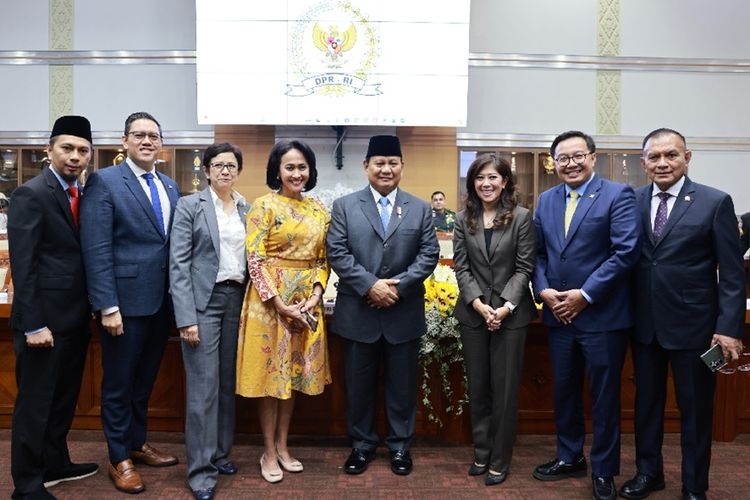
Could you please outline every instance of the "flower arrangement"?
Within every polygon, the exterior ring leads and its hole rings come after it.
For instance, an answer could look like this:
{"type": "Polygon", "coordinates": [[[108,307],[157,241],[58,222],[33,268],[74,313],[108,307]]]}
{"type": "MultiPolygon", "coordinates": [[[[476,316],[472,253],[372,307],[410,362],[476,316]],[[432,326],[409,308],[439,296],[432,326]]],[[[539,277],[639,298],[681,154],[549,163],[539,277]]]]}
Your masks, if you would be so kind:
{"type": "Polygon", "coordinates": [[[448,266],[439,264],[431,276],[425,280],[425,311],[427,330],[422,339],[420,350],[420,358],[423,371],[422,391],[423,397],[422,401],[427,411],[428,419],[442,426],[441,418],[435,413],[430,385],[429,367],[434,363],[438,366],[442,391],[449,403],[445,409],[446,413],[462,414],[464,405],[467,401],[466,392],[466,379],[464,374],[463,381],[464,395],[454,406],[453,399],[453,389],[448,378],[449,369],[454,364],[463,362],[462,346],[457,321],[453,316],[458,294],[458,287],[454,271],[448,266]]]}

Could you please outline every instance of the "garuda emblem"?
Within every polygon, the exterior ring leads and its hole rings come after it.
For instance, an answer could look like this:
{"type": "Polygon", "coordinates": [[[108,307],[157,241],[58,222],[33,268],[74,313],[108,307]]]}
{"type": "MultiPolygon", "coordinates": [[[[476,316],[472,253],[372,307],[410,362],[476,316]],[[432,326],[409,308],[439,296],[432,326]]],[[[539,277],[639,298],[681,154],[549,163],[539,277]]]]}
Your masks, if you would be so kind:
{"type": "Polygon", "coordinates": [[[327,32],[316,23],[314,26],[312,35],[315,46],[324,53],[327,59],[332,63],[337,63],[342,53],[348,51],[355,45],[357,39],[357,35],[354,24],[350,24],[349,28],[345,32],[340,32],[337,26],[330,26],[327,32]]]}

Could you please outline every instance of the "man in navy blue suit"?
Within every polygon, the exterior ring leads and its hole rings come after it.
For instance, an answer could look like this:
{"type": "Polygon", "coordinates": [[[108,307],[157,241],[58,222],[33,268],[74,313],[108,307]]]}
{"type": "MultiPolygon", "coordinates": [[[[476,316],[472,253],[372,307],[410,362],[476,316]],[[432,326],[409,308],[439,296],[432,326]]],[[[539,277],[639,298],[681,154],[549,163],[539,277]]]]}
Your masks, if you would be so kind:
{"type": "Polygon", "coordinates": [[[585,432],[582,394],[584,370],[588,373],[589,394],[592,402],[593,440],[590,453],[594,499],[613,499],[618,495],[612,478],[620,472],[620,378],[627,345],[628,331],[634,321],[629,284],[631,270],[640,255],[640,232],[633,190],[628,186],[608,181],[594,174],[596,155],[595,143],[591,137],[579,131],[568,131],[556,137],[550,148],[562,184],[540,194],[535,214],[538,250],[533,282],[535,293],[544,302],[543,323],[550,327],[549,341],[554,379],[554,407],[557,432],[557,455],[555,459],[536,468],[532,475],[539,480],[552,481],[586,474],[587,466],[583,451],[585,432]]]}
{"type": "Polygon", "coordinates": [[[90,300],[99,320],[101,337],[103,374],[101,409],[103,428],[108,445],[110,463],[109,474],[118,490],[136,494],[146,489],[132,461],[154,466],[177,464],[177,458],[156,450],[146,442],[147,406],[167,341],[171,312],[168,297],[168,238],[171,220],[179,196],[176,182],[155,170],[155,163],[162,146],[161,127],[154,117],[143,111],[127,117],[122,143],[127,155],[126,160],[118,165],[98,170],[89,177],[80,208],[82,248],[90,300]]]}
{"type": "Polygon", "coordinates": [[[643,252],[635,272],[636,322],[632,343],[636,388],[635,418],[636,458],[637,474],[625,483],[620,492],[623,497],[633,499],[646,498],[652,491],[664,489],[663,461],[661,451],[668,366],[671,367],[677,403],[680,411],[682,458],[682,490],[684,499],[706,498],[710,458],[715,375],[700,359],[701,353],[718,343],[726,360],[735,360],[742,354],[746,301],[744,274],[733,204],[729,194],[691,181],[686,175],[691,157],[684,136],[675,130],[661,128],[649,133],[643,141],[642,164],[652,183],[637,190],[636,195],[644,237],[643,252]]]}

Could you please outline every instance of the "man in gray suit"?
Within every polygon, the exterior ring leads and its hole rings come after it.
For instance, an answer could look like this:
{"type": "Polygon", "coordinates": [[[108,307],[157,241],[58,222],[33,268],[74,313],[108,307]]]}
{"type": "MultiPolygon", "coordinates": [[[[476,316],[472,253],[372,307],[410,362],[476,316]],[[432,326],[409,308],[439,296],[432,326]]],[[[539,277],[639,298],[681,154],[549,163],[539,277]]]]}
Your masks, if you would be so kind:
{"type": "Polygon", "coordinates": [[[379,366],[383,362],[386,410],[390,431],[385,441],[390,451],[391,469],[395,474],[406,475],[411,472],[412,462],[409,450],[415,431],[417,364],[421,336],[426,332],[424,309],[424,281],[433,271],[438,261],[439,251],[429,204],[397,188],[404,166],[399,139],[394,136],[371,137],[364,165],[370,186],[334,201],[327,239],[327,252],[330,265],[339,277],[338,295],[331,330],[345,339],[345,373],[347,393],[347,423],[353,449],[345,464],[345,473],[361,474],[373,458],[380,439],[375,429],[375,405],[379,366]]]}
{"type": "Polygon", "coordinates": [[[170,238],[170,289],[177,327],[182,339],[182,350],[186,376],[186,439],[188,483],[196,500],[213,499],[219,474],[230,475],[237,473],[237,467],[229,458],[234,436],[235,398],[235,373],[239,324],[247,272],[245,249],[245,223],[248,207],[243,197],[233,189],[242,168],[242,152],[230,142],[210,145],[203,155],[203,168],[210,187],[179,199],[176,208],[170,238]]]}

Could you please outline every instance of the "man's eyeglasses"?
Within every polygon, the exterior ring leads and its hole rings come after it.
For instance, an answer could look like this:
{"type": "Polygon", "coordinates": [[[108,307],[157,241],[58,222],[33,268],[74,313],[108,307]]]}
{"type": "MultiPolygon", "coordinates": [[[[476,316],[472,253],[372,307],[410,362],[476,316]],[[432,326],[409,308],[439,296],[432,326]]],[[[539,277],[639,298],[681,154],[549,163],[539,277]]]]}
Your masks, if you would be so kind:
{"type": "Polygon", "coordinates": [[[238,166],[237,164],[229,163],[213,163],[209,166],[219,172],[223,171],[225,168],[231,173],[237,172],[238,170],[238,166]]]}
{"type": "Polygon", "coordinates": [[[563,167],[567,166],[570,162],[572,160],[574,164],[579,165],[584,161],[586,157],[593,153],[576,153],[575,155],[571,156],[564,155],[558,156],[555,160],[559,166],[563,167]]]}
{"type": "Polygon", "coordinates": [[[138,142],[142,142],[146,137],[152,142],[157,142],[161,140],[161,136],[155,133],[135,132],[129,132],[128,135],[130,135],[138,142]]]}

